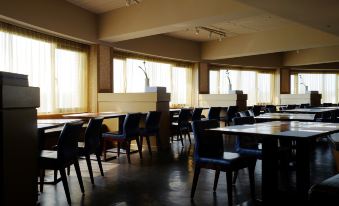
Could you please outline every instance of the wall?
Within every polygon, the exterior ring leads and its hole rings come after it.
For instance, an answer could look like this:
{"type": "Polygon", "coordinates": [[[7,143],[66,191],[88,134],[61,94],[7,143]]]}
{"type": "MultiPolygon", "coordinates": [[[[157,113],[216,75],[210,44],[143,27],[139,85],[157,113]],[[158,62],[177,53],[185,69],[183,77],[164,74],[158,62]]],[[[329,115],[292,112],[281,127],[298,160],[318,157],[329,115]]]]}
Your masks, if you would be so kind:
{"type": "Polygon", "coordinates": [[[173,37],[162,35],[157,35],[141,38],[125,41],[114,43],[111,45],[119,49],[127,50],[155,56],[175,59],[189,61],[200,61],[200,44],[201,43],[187,40],[179,39],[173,37]]]}
{"type": "Polygon", "coordinates": [[[1,0],[0,13],[0,19],[27,27],[48,33],[69,38],[72,39],[83,42],[97,42],[97,18],[95,14],[93,14],[86,10],[80,8],[63,0],[1,0]]]}

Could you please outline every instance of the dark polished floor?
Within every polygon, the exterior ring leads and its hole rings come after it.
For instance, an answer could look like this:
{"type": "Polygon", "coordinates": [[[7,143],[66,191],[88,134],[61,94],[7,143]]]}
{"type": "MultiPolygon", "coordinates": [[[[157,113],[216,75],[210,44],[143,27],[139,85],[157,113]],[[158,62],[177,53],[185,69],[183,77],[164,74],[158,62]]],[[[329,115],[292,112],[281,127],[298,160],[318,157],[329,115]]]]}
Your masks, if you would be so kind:
{"type": "MultiPolygon", "coordinates": [[[[132,155],[132,163],[128,164],[125,154],[118,159],[112,160],[104,163],[105,177],[101,177],[98,168],[96,160],[91,162],[95,173],[95,187],[91,184],[86,165],[84,161],[81,161],[82,172],[85,189],[85,196],[81,193],[77,179],[73,169],[68,179],[69,183],[72,201],[72,205],[89,205],[126,206],[135,205],[139,206],[148,205],[227,205],[226,184],[225,174],[221,174],[219,181],[217,192],[213,193],[212,186],[213,188],[214,171],[208,170],[202,170],[200,176],[194,201],[190,200],[190,192],[193,175],[193,143],[191,147],[187,140],[182,148],[180,142],[173,142],[171,152],[161,153],[153,152],[153,157],[150,157],[146,147],[143,152],[144,159],[140,161],[138,153],[132,155]]],[[[317,183],[335,174],[335,165],[331,151],[326,141],[318,142],[312,157],[312,166],[311,183],[317,183]]],[[[293,195],[295,179],[295,172],[291,166],[291,171],[286,175],[281,175],[282,191],[276,205],[305,205],[296,202],[293,195]]],[[[41,205],[51,206],[60,205],[67,205],[63,187],[61,182],[56,185],[46,185],[40,199],[41,205]]],[[[249,182],[246,169],[239,172],[239,177],[234,189],[234,203],[238,205],[255,205],[250,199],[249,182]]],[[[256,170],[256,193],[260,199],[261,173],[261,161],[258,160],[256,170]]],[[[229,149],[232,143],[229,139],[226,143],[229,149]]]]}

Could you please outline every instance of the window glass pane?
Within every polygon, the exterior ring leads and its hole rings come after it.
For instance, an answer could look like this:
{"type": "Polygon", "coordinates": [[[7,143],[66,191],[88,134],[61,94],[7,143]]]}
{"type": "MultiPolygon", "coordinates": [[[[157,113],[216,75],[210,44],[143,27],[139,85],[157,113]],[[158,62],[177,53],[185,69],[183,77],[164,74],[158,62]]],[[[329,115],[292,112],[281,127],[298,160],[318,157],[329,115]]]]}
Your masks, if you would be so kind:
{"type": "Polygon", "coordinates": [[[113,74],[114,80],[113,78],[114,85],[113,87],[114,93],[123,93],[126,91],[125,88],[124,73],[124,61],[120,59],[114,59],[113,64],[114,65],[113,74]]]}
{"type": "Polygon", "coordinates": [[[40,108],[38,108],[38,113],[78,112],[87,110],[87,89],[85,89],[87,82],[86,76],[87,64],[87,56],[85,53],[66,50],[56,48],[56,43],[36,39],[7,32],[0,32],[0,71],[4,71],[24,74],[28,75],[29,85],[40,88],[40,108]]]}
{"type": "Polygon", "coordinates": [[[211,70],[209,73],[209,84],[210,94],[218,94],[219,92],[219,73],[220,72],[216,71],[211,70]]]}
{"type": "Polygon", "coordinates": [[[295,94],[295,75],[290,75],[290,92],[291,94],[295,94]]]}

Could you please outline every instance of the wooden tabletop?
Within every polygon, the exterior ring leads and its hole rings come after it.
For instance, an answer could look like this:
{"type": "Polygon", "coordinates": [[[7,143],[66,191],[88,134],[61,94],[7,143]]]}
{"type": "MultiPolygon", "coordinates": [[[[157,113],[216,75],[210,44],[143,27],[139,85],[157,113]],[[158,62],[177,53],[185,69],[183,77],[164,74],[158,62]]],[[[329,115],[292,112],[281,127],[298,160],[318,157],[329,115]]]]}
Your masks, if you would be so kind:
{"type": "Polygon", "coordinates": [[[79,118],[77,119],[87,120],[91,118],[101,117],[105,119],[113,118],[117,118],[126,116],[127,113],[108,112],[100,112],[98,113],[81,113],[73,114],[63,115],[63,117],[68,118],[79,118]]]}
{"type": "Polygon", "coordinates": [[[295,113],[266,113],[255,117],[255,119],[259,120],[272,121],[280,121],[278,120],[285,121],[313,121],[315,117],[315,114],[311,114],[295,113]]]}
{"type": "Polygon", "coordinates": [[[38,119],[37,122],[37,128],[40,130],[45,130],[55,128],[62,126],[66,123],[74,122],[79,121],[81,121],[81,119],[38,119]]]}
{"type": "Polygon", "coordinates": [[[325,107],[326,108],[302,108],[292,109],[284,110],[281,112],[294,113],[307,113],[312,114],[328,112],[332,112],[336,110],[337,110],[337,109],[325,107]]]}
{"type": "Polygon", "coordinates": [[[257,135],[262,137],[266,136],[283,137],[304,138],[308,138],[322,136],[334,133],[339,132],[339,123],[334,123],[312,122],[287,121],[286,121],[276,121],[272,122],[259,123],[248,125],[242,125],[223,127],[211,129],[209,130],[219,132],[226,134],[241,135],[257,135]]]}

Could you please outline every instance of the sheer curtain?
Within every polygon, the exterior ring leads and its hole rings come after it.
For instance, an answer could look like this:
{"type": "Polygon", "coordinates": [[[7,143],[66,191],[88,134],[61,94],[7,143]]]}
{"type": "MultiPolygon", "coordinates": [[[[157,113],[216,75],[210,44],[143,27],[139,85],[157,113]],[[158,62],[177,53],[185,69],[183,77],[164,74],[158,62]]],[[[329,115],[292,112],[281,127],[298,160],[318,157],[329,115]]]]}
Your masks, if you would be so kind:
{"type": "MultiPolygon", "coordinates": [[[[244,93],[248,95],[247,105],[262,104],[269,104],[273,103],[274,93],[274,73],[264,73],[256,71],[235,70],[231,69],[233,70],[228,70],[233,90],[243,90],[244,93]]],[[[227,70],[222,69],[219,71],[210,71],[210,94],[227,94],[229,90],[229,85],[227,77],[227,70]]]]}
{"type": "Polygon", "coordinates": [[[12,30],[8,30],[8,25],[3,25],[0,21],[0,71],[4,71],[24,74],[28,75],[30,86],[40,87],[40,108],[38,108],[38,113],[51,113],[74,112],[87,111],[87,52],[73,51],[59,48],[58,44],[48,38],[41,38],[36,34],[29,36],[20,35],[21,28],[17,28],[18,32],[14,32],[15,27],[13,26],[12,30]]]}
{"type": "Polygon", "coordinates": [[[295,74],[290,78],[294,77],[294,81],[293,84],[297,83],[297,87],[296,92],[297,94],[301,94],[305,93],[305,86],[301,84],[302,82],[308,86],[308,90],[311,91],[320,91],[318,92],[322,94],[322,102],[325,103],[337,103],[338,101],[338,74],[332,73],[298,73],[300,74],[295,74]]]}
{"type": "Polygon", "coordinates": [[[150,61],[146,61],[145,67],[143,60],[127,58],[128,59],[118,59],[114,58],[113,61],[113,65],[114,93],[123,93],[144,92],[145,84],[145,76],[143,72],[139,67],[146,68],[146,72],[150,80],[150,86],[159,86],[166,87],[167,92],[171,93],[171,104],[191,104],[191,87],[192,71],[190,68],[182,67],[177,67],[174,65],[167,63],[154,62],[150,61]]]}

